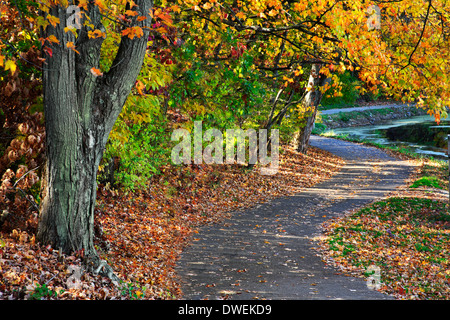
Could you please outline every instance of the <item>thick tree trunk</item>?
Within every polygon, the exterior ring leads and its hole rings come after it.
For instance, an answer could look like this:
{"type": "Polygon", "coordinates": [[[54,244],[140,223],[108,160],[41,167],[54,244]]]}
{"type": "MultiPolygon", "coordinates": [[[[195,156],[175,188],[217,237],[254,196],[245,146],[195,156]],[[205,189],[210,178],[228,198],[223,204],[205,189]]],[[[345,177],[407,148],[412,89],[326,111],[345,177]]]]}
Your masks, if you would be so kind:
{"type": "MultiPolygon", "coordinates": [[[[97,255],[93,244],[94,210],[96,199],[96,177],[98,168],[108,136],[139,73],[147,49],[148,29],[150,22],[149,11],[153,5],[151,0],[135,0],[138,16],[147,16],[146,20],[135,23],[143,28],[145,34],[140,38],[130,39],[126,37],[122,38],[118,52],[110,70],[102,76],[96,76],[90,72],[92,67],[98,68],[103,38],[92,39],[87,36],[88,26],[78,31],[79,36],[76,40],[72,32],[64,32],[67,17],[66,9],[59,7],[51,9],[50,13],[60,19],[60,25],[47,26],[45,37],[54,34],[60,43],[51,46],[52,56],[46,56],[43,81],[47,147],[47,159],[42,187],[42,198],[37,238],[41,243],[50,245],[65,252],[84,251],[84,255],[95,259],[97,255]],[[65,47],[68,41],[74,42],[79,53],[65,47]]],[[[90,4],[87,14],[97,29],[103,30],[100,13],[94,4],[90,4]]]]}
{"type": "Polygon", "coordinates": [[[323,87],[328,80],[326,77],[320,74],[321,64],[313,64],[311,69],[310,76],[308,82],[308,91],[304,99],[303,105],[306,111],[302,122],[300,126],[299,130],[294,137],[293,142],[294,147],[298,152],[305,153],[308,147],[311,133],[312,132],[318,107],[323,95],[320,88],[323,87]]]}

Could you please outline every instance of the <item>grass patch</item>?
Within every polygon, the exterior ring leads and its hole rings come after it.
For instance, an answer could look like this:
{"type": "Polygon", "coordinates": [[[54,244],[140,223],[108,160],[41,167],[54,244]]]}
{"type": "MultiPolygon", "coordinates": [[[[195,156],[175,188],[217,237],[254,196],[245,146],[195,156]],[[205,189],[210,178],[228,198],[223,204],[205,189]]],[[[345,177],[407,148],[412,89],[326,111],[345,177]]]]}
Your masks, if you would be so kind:
{"type": "MultiPolygon", "coordinates": [[[[433,199],[406,197],[394,197],[389,199],[375,203],[341,219],[332,220],[325,228],[326,239],[321,244],[326,256],[332,257],[334,262],[346,271],[368,277],[367,271],[372,265],[380,268],[382,286],[379,290],[402,299],[450,299],[450,207],[448,203],[433,199]]],[[[415,153],[413,149],[403,145],[392,145],[388,146],[360,140],[344,135],[337,135],[329,131],[321,135],[348,141],[362,143],[383,149],[395,155],[420,161],[419,173],[411,188],[426,187],[448,190],[448,161],[436,159],[429,156],[415,153]]]]}
{"type": "Polygon", "coordinates": [[[425,176],[416,180],[410,187],[411,188],[417,188],[422,186],[436,188],[440,189],[444,189],[447,187],[447,183],[444,181],[434,176],[425,176]]]}
{"type": "Polygon", "coordinates": [[[406,299],[450,299],[450,219],[448,203],[430,199],[395,197],[386,200],[377,202],[346,217],[334,220],[326,227],[326,239],[322,243],[327,255],[331,256],[337,264],[347,270],[363,275],[370,266],[374,265],[379,267],[381,271],[381,291],[406,299]]]}

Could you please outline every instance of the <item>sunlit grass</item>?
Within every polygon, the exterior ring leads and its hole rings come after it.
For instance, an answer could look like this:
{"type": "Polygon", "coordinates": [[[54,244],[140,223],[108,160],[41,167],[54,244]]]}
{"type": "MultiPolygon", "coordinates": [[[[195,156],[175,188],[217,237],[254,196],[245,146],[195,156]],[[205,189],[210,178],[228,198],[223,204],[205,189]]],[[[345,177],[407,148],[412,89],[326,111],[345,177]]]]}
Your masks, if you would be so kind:
{"type": "Polygon", "coordinates": [[[334,221],[328,225],[324,242],[326,250],[336,263],[345,269],[354,271],[359,269],[362,276],[370,265],[374,265],[380,268],[382,285],[380,290],[404,299],[450,299],[450,225],[449,204],[441,201],[418,198],[391,198],[373,204],[349,216],[334,221]]]}

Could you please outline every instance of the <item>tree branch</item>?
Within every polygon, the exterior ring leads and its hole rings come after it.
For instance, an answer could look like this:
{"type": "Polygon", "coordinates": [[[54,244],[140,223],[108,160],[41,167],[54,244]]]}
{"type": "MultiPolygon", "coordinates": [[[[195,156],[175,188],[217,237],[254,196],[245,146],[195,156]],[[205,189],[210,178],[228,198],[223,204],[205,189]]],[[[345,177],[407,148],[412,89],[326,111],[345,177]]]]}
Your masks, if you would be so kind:
{"type": "Polygon", "coordinates": [[[142,66],[147,48],[148,38],[150,32],[151,20],[150,11],[153,6],[153,0],[135,0],[136,6],[131,9],[139,13],[133,19],[130,27],[136,27],[141,28],[143,34],[139,37],[135,36],[130,39],[127,34],[122,36],[118,51],[109,70],[101,77],[98,78],[95,94],[96,102],[93,104],[95,117],[102,123],[106,123],[104,130],[105,137],[102,138],[106,139],[130,92],[134,84],[142,66]],[[143,20],[138,22],[137,17],[147,17],[143,20]]]}
{"type": "Polygon", "coordinates": [[[432,0],[428,0],[429,2],[429,3],[423,26],[419,39],[416,44],[413,51],[411,53],[409,57],[407,65],[404,66],[401,70],[402,70],[411,65],[412,58],[418,47],[423,37],[428,20],[429,15],[431,7],[432,7],[432,0]]]}

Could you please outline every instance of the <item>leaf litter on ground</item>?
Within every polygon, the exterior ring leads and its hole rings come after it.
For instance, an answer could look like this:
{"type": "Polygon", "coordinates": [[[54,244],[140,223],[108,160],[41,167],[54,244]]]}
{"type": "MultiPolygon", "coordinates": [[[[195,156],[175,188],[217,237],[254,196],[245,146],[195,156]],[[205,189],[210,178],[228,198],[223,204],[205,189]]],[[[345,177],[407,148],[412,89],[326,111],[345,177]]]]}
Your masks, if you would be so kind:
{"type": "Polygon", "coordinates": [[[278,172],[273,175],[260,175],[258,166],[249,171],[239,165],[199,165],[167,166],[149,182],[148,189],[125,194],[119,190],[115,190],[99,184],[95,220],[95,244],[100,257],[112,266],[122,283],[116,286],[107,278],[81,271],[78,287],[69,284],[69,280],[75,276],[69,270],[82,267],[82,253],[63,254],[50,247],[43,247],[35,241],[34,235],[21,230],[0,234],[0,299],[176,299],[183,296],[175,270],[176,262],[184,248],[194,239],[199,227],[206,224],[219,222],[231,217],[234,211],[256,205],[278,197],[294,194],[330,177],[342,167],[345,161],[327,152],[310,146],[307,154],[298,153],[287,147],[282,147],[278,172]]]}
{"type": "MultiPolygon", "coordinates": [[[[450,208],[447,193],[432,186],[417,188],[411,188],[422,176],[432,174],[440,180],[448,179],[447,170],[442,164],[426,159],[412,159],[401,154],[401,158],[415,161],[416,169],[403,186],[364,208],[350,211],[337,218],[326,221],[323,225],[324,235],[319,239],[318,250],[325,262],[338,268],[344,273],[365,278],[369,276],[367,271],[372,266],[379,267],[381,278],[380,291],[400,299],[422,300],[427,299],[450,299],[450,208]]],[[[395,157],[400,155],[392,152],[395,157]]]]}

